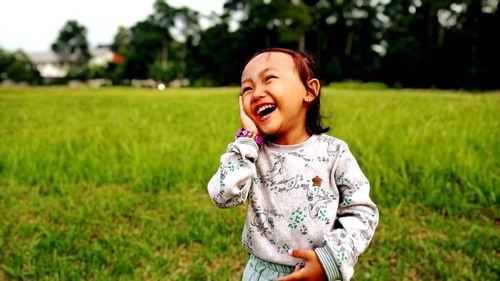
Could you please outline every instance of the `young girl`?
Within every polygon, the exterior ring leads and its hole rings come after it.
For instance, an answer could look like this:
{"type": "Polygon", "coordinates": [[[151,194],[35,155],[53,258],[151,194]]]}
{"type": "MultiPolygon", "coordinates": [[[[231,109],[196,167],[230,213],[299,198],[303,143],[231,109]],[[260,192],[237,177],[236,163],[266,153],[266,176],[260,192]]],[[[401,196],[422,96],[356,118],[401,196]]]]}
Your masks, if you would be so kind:
{"type": "Polygon", "coordinates": [[[240,101],[240,115],[242,127],[236,134],[236,140],[228,146],[227,152],[221,156],[220,167],[208,184],[208,192],[213,202],[223,209],[241,204],[248,199],[249,204],[242,236],[242,243],[251,256],[243,273],[243,280],[348,280],[353,276],[354,266],[360,254],[365,250],[373,236],[378,220],[378,209],[369,197],[369,184],[345,142],[324,134],[329,129],[322,126],[320,118],[320,84],[316,76],[315,64],[310,57],[301,52],[285,49],[273,48],[258,52],[248,62],[242,73],[240,101]]]}

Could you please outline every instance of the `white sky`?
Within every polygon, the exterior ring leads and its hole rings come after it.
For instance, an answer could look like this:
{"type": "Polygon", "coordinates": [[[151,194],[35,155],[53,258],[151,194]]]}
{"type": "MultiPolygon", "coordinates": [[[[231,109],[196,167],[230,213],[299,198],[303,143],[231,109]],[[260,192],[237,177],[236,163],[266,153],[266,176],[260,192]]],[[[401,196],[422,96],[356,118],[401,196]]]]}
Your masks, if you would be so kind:
{"type": "MultiPolygon", "coordinates": [[[[143,20],[152,13],[154,0],[0,0],[0,48],[12,51],[20,48],[26,52],[48,51],[66,21],[72,19],[76,20],[87,28],[87,39],[92,47],[102,44],[110,44],[120,25],[130,27],[139,21],[143,20]]],[[[169,5],[176,7],[187,6],[207,15],[214,11],[221,14],[224,0],[166,0],[169,5]]]]}

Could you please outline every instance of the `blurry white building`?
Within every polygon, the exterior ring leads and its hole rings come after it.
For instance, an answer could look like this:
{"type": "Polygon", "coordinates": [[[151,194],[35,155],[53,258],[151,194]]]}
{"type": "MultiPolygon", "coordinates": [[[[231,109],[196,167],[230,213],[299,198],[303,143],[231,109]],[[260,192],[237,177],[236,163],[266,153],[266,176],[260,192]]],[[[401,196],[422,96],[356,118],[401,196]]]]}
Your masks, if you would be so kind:
{"type": "MultiPolygon", "coordinates": [[[[36,66],[42,77],[46,79],[58,78],[65,77],[69,70],[69,65],[61,63],[58,57],[55,53],[51,51],[45,52],[36,52],[27,54],[31,60],[36,66]]],[[[100,47],[90,51],[92,57],[89,62],[89,65],[100,66],[104,66],[111,62],[116,62],[122,58],[116,56],[109,48],[105,47],[100,47]]]]}

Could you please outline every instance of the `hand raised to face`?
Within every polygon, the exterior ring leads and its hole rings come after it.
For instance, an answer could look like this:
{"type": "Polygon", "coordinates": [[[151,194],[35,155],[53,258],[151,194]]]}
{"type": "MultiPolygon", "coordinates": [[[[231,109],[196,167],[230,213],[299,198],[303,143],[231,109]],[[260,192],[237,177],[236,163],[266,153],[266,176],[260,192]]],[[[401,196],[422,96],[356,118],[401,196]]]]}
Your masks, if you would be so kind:
{"type": "Polygon", "coordinates": [[[256,133],[261,136],[261,133],[251,118],[246,114],[244,104],[246,103],[250,103],[251,95],[240,95],[239,98],[240,113],[240,117],[243,129],[251,131],[256,133]]]}

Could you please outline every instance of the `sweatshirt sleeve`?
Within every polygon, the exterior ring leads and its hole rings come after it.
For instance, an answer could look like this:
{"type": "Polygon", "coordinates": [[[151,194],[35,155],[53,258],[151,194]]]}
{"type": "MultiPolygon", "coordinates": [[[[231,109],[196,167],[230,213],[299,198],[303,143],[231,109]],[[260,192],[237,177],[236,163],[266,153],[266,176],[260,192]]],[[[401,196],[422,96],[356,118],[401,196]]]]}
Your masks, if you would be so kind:
{"type": "Polygon", "coordinates": [[[334,229],[324,235],[325,246],[315,250],[317,255],[321,262],[329,280],[350,280],[354,272],[354,267],[358,258],[365,250],[369,244],[374,234],[375,229],[378,224],[379,216],[378,209],[369,196],[370,185],[367,179],[362,172],[356,160],[345,144],[336,170],[331,172],[334,178],[340,195],[339,207],[337,213],[337,218],[334,225],[334,229]]]}
{"type": "Polygon", "coordinates": [[[249,191],[252,185],[256,180],[256,168],[255,163],[257,159],[259,147],[253,139],[241,137],[234,142],[228,145],[227,152],[222,155],[220,159],[220,165],[217,171],[212,177],[208,184],[208,192],[211,199],[214,204],[221,208],[229,208],[243,203],[246,199],[249,191]]]}

